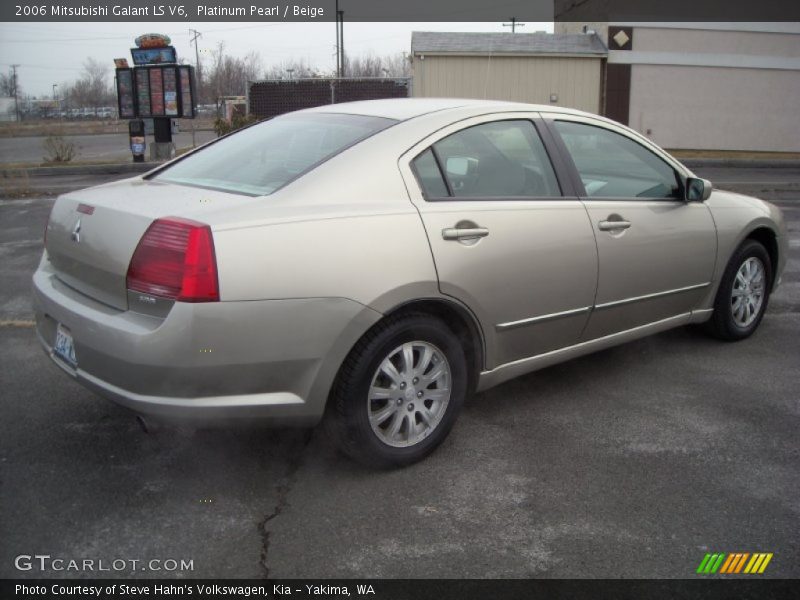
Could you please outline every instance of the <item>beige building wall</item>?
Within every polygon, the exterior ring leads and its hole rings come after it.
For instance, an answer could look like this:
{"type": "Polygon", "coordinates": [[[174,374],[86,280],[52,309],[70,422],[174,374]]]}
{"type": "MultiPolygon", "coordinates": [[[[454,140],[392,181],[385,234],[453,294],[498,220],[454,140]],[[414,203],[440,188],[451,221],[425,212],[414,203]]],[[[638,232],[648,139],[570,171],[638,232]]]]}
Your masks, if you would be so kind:
{"type": "Polygon", "coordinates": [[[686,29],[647,27],[636,27],[634,34],[634,48],[636,52],[678,52],[685,53],[743,55],[781,57],[800,57],[800,36],[796,33],[745,31],[728,31],[697,29],[686,29]]]}
{"type": "Polygon", "coordinates": [[[596,113],[600,112],[601,74],[601,58],[574,57],[429,55],[423,56],[414,56],[413,71],[413,97],[442,97],[492,99],[564,106],[596,113]],[[557,94],[557,101],[551,103],[551,94],[557,94]]]}
{"type": "Polygon", "coordinates": [[[800,152],[800,24],[695,24],[634,25],[632,51],[610,50],[608,64],[631,64],[629,125],[665,147],[675,149],[705,149],[800,152]]]}
{"type": "Polygon", "coordinates": [[[712,149],[799,152],[800,145],[800,73],[793,71],[662,65],[632,65],[629,125],[662,146],[671,149],[712,149]]]}

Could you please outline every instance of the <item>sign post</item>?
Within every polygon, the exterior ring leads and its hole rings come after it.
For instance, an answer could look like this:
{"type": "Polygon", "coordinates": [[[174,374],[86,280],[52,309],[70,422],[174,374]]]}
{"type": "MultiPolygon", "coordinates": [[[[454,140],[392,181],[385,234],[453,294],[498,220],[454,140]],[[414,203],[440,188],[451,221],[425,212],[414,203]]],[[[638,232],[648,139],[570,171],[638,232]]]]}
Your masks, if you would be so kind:
{"type": "Polygon", "coordinates": [[[129,132],[130,146],[133,157],[133,162],[144,162],[144,157],[146,146],[145,130],[144,121],[141,119],[133,119],[129,121],[129,132]]]}

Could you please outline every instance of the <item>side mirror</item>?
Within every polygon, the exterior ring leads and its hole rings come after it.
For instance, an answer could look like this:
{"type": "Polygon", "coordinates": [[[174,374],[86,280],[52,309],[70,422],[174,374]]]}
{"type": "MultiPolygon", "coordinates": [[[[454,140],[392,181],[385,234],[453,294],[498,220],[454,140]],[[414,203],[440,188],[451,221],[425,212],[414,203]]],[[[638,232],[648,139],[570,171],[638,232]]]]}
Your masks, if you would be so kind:
{"type": "Polygon", "coordinates": [[[453,157],[448,157],[446,161],[445,169],[448,174],[456,176],[463,177],[467,175],[477,167],[477,159],[466,157],[455,156],[453,157]]]}
{"type": "Polygon", "coordinates": [[[713,189],[713,184],[708,180],[700,178],[688,178],[686,182],[686,201],[706,201],[710,196],[713,189]]]}

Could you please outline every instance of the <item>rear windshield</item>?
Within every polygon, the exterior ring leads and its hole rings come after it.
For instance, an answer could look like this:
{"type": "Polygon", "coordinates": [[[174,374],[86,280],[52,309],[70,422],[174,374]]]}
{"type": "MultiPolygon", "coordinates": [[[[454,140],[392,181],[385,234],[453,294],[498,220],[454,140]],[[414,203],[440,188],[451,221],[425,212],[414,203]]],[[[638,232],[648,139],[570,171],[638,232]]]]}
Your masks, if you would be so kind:
{"type": "Polygon", "coordinates": [[[317,113],[282,116],[250,127],[227,137],[185,158],[155,175],[154,180],[190,185],[255,196],[269,194],[346,148],[397,122],[391,119],[345,114],[317,113]]]}

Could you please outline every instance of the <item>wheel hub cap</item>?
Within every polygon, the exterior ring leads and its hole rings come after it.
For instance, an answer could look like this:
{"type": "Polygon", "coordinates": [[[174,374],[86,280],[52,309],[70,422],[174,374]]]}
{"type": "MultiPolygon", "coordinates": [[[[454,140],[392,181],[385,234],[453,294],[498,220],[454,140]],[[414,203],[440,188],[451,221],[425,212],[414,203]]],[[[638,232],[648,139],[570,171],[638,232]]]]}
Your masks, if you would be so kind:
{"type": "Polygon", "coordinates": [[[440,423],[449,402],[451,390],[451,369],[444,355],[435,345],[422,341],[403,343],[387,355],[376,370],[370,385],[367,401],[368,416],[372,430],[382,442],[394,447],[405,447],[414,445],[428,437],[440,423]]]}
{"type": "Polygon", "coordinates": [[[760,313],[764,301],[765,279],[765,270],[762,261],[755,257],[750,257],[742,263],[735,277],[731,297],[731,305],[733,320],[740,327],[747,327],[753,323],[760,313]]]}

